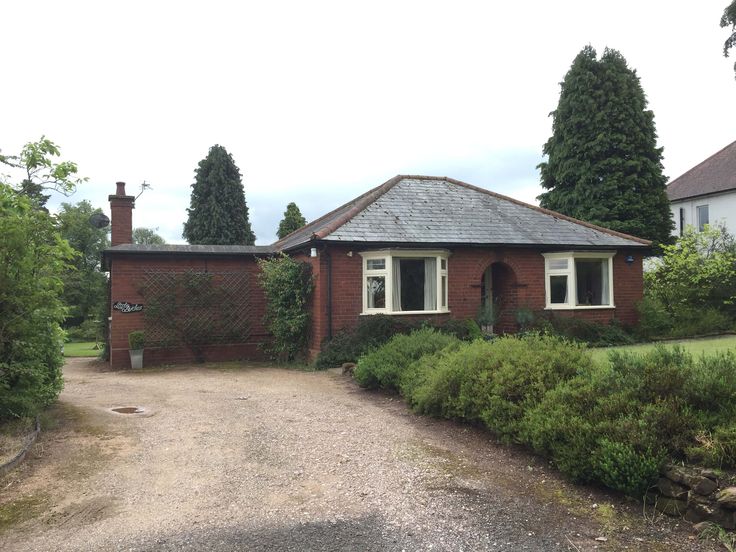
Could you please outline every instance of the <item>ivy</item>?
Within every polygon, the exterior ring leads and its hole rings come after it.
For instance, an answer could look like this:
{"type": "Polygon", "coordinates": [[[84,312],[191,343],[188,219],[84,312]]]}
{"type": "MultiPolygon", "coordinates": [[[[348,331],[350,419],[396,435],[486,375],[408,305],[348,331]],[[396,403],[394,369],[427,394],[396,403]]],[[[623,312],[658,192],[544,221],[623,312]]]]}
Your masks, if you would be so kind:
{"type": "Polygon", "coordinates": [[[310,264],[296,261],[285,254],[276,257],[259,261],[261,272],[260,280],[266,296],[266,325],[273,337],[269,350],[273,355],[285,360],[292,360],[304,354],[307,345],[310,325],[310,316],[307,308],[313,289],[313,281],[310,264]]]}

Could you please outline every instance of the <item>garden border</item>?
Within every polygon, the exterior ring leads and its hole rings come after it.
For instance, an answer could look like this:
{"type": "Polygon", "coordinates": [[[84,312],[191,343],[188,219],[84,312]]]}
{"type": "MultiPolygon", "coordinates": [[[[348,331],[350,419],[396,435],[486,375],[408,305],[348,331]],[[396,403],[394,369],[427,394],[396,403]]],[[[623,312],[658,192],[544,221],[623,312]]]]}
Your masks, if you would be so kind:
{"type": "Polygon", "coordinates": [[[24,446],[21,449],[13,458],[1,466],[0,467],[0,478],[11,471],[21,463],[32,445],[34,444],[41,429],[38,415],[35,420],[35,424],[34,429],[24,446]]]}

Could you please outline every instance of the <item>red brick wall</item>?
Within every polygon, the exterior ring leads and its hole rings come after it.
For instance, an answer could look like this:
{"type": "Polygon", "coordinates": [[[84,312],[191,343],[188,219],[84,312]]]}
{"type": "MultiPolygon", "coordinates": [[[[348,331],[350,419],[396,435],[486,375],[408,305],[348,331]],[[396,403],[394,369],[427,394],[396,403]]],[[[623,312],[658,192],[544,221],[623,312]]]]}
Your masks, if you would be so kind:
{"type": "MultiPolygon", "coordinates": [[[[508,332],[516,329],[514,314],[516,308],[523,307],[542,312],[545,308],[544,262],[541,250],[505,248],[501,249],[467,248],[452,248],[448,263],[449,293],[449,314],[420,316],[411,315],[411,318],[430,319],[441,321],[451,317],[459,319],[476,318],[481,302],[481,281],[484,271],[494,262],[504,263],[513,271],[514,279],[506,291],[509,308],[503,309],[497,329],[508,332]]],[[[316,286],[312,312],[314,322],[310,345],[310,356],[318,354],[321,342],[330,334],[326,307],[327,255],[331,257],[332,283],[332,314],[331,329],[333,334],[341,329],[354,327],[358,322],[362,308],[362,259],[357,248],[330,245],[321,250],[317,259],[308,259],[315,271],[316,286]]],[[[615,318],[626,324],[633,324],[637,321],[636,304],[642,297],[643,287],[642,254],[623,250],[614,257],[614,295],[615,309],[589,309],[553,312],[562,316],[575,316],[594,321],[607,322],[615,318]],[[634,263],[625,263],[626,255],[634,255],[634,263]]]]}
{"type": "MultiPolygon", "coordinates": [[[[258,346],[268,340],[268,334],[263,325],[263,318],[265,310],[265,297],[256,280],[259,270],[254,257],[216,257],[159,255],[116,255],[111,262],[111,304],[122,301],[145,304],[139,290],[144,278],[145,271],[150,269],[182,271],[188,269],[213,272],[228,271],[246,271],[253,276],[250,284],[251,296],[249,306],[252,310],[250,319],[251,327],[248,343],[212,346],[205,349],[205,360],[210,361],[219,361],[246,358],[263,358],[263,353],[258,346]]],[[[112,369],[130,368],[128,349],[128,335],[131,331],[144,329],[144,312],[126,313],[111,309],[112,319],[110,342],[110,362],[112,369]]],[[[184,362],[189,362],[195,359],[187,348],[166,348],[146,347],[144,354],[144,366],[184,362]]]]}

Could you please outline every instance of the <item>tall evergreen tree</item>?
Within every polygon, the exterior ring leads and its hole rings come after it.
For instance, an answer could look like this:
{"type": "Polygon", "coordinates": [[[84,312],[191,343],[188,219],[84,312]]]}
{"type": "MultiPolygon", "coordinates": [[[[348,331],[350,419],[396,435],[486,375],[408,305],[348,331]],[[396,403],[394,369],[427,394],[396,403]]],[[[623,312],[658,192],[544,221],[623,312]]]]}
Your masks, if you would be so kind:
{"type": "MultiPolygon", "coordinates": [[[[725,57],[729,57],[729,52],[736,44],[736,0],[733,0],[725,9],[720,22],[720,26],[723,28],[731,26],[731,33],[724,43],[724,47],[723,52],[725,57]]],[[[733,68],[736,70],[736,63],[733,68]]]]}
{"type": "Polygon", "coordinates": [[[657,147],[653,112],[647,109],[647,101],[636,72],[628,67],[625,59],[618,51],[607,48],[599,61],[592,46],[586,46],[577,56],[562,83],[558,107],[553,113],[553,133],[543,148],[548,160],[540,164],[541,184],[547,191],[539,196],[541,206],[615,230],[652,240],[656,245],[669,242],[673,225],[666,193],[666,178],[663,174],[662,149],[657,147]]]}
{"type": "Polygon", "coordinates": [[[210,148],[207,157],[200,162],[195,172],[196,178],[192,188],[190,206],[187,210],[188,218],[184,226],[183,237],[191,244],[234,245],[254,245],[255,237],[250,225],[241,174],[231,155],[221,145],[215,145],[210,148]]]}
{"type": "Polygon", "coordinates": [[[284,213],[284,218],[280,221],[277,233],[279,239],[283,238],[287,235],[297,230],[306,224],[306,220],[301,213],[297,205],[293,201],[287,205],[286,211],[284,213]]]}

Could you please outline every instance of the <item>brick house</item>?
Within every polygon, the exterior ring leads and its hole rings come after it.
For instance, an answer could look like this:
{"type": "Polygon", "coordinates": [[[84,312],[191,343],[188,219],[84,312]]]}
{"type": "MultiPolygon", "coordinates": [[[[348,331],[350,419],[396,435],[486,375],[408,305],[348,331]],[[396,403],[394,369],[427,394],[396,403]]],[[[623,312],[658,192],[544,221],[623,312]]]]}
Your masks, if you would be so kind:
{"type": "MultiPolygon", "coordinates": [[[[436,321],[475,318],[482,304],[491,301],[500,306],[499,330],[512,333],[516,328],[515,313],[521,308],[607,322],[615,319],[627,325],[637,322],[636,304],[643,295],[642,257],[649,252],[650,242],[561,215],[450,178],[399,175],[269,246],[131,245],[133,197],[125,195],[123,183],[110,198],[112,215],[112,244],[104,254],[104,266],[110,273],[111,310],[111,365],[116,368],[128,367],[127,332],[146,327],[145,313],[134,308],[146,309],[140,283],[173,271],[191,270],[223,275],[242,274],[249,280],[247,309],[250,319],[249,336],[240,342],[205,346],[204,359],[220,360],[260,356],[259,345],[269,338],[262,322],[265,304],[263,294],[257,283],[258,258],[282,252],[311,264],[315,282],[309,353],[316,356],[323,341],[339,330],[356,325],[360,317],[378,313],[436,321]]],[[[183,347],[146,347],[146,365],[192,360],[192,353],[183,347]]]]}

